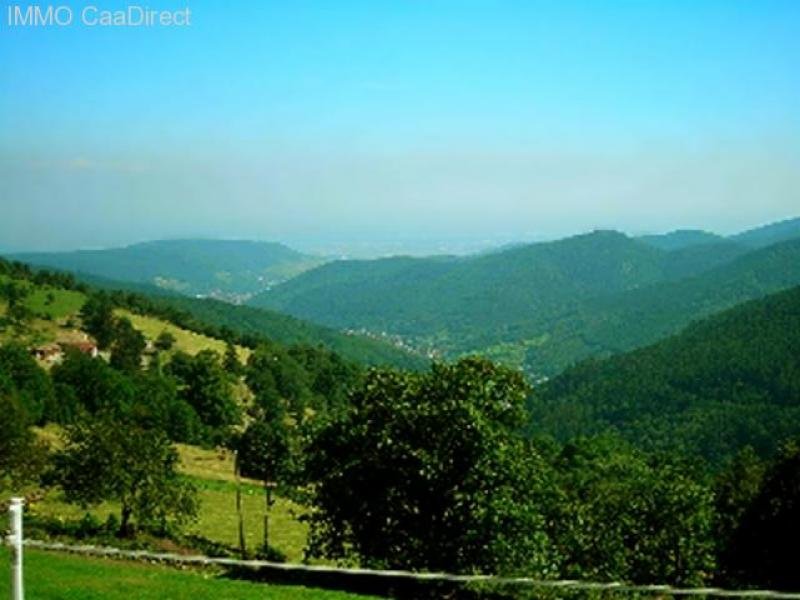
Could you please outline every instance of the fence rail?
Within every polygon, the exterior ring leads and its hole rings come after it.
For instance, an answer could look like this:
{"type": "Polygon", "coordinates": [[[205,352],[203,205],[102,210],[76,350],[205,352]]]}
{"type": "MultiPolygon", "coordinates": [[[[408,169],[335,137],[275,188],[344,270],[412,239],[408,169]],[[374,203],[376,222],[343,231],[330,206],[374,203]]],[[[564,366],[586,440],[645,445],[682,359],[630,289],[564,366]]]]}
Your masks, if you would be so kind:
{"type": "Polygon", "coordinates": [[[668,585],[635,585],[618,582],[597,582],[574,580],[545,580],[523,577],[505,577],[486,575],[462,575],[433,572],[415,572],[399,570],[380,570],[286,563],[257,560],[244,560],[193,555],[184,555],[133,550],[125,550],[111,547],[87,545],[69,545],[61,543],[32,540],[24,540],[25,547],[99,557],[146,561],[177,565],[202,567],[215,566],[259,571],[265,574],[297,574],[354,577],[386,578],[420,583],[433,582],[466,584],[482,582],[552,590],[621,592],[679,597],[754,598],[800,600],[800,594],[767,590],[729,590],[712,587],[700,588],[679,588],[668,585]]]}

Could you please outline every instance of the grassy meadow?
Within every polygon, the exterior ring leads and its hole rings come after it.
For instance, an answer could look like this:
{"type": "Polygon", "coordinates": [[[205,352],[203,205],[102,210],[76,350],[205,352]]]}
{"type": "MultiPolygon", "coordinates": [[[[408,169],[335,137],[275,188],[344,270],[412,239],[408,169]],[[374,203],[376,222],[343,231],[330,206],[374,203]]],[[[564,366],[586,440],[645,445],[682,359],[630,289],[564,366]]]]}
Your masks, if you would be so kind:
{"type": "MultiPolygon", "coordinates": [[[[59,341],[72,337],[77,333],[75,322],[78,318],[78,314],[86,299],[85,295],[79,292],[44,286],[29,286],[30,294],[24,299],[24,305],[35,316],[27,322],[24,332],[10,328],[4,332],[0,330],[0,342],[15,340],[30,344],[41,344],[59,341]]],[[[175,338],[174,349],[194,355],[203,350],[211,349],[223,355],[226,347],[223,341],[182,329],[162,319],[138,315],[126,310],[117,310],[115,314],[129,319],[137,330],[142,332],[148,340],[154,340],[164,331],[171,333],[175,338]]],[[[236,347],[240,360],[245,363],[251,350],[241,347],[236,347]]],[[[0,299],[0,318],[6,314],[7,308],[6,302],[0,299]]],[[[11,280],[6,276],[0,275],[0,285],[11,280]]]]}
{"type": "Polygon", "coordinates": [[[25,301],[26,306],[32,311],[37,314],[47,315],[51,318],[56,319],[62,319],[77,314],[85,302],[85,295],[79,292],[55,288],[41,287],[35,287],[25,301]]]}
{"type": "MultiPolygon", "coordinates": [[[[180,328],[166,321],[154,317],[138,315],[126,310],[116,310],[116,315],[129,319],[135,328],[142,332],[147,339],[154,340],[163,332],[171,333],[175,338],[174,349],[194,355],[203,350],[212,350],[224,355],[226,348],[225,342],[197,333],[180,328]]],[[[241,347],[236,347],[240,361],[246,362],[251,350],[241,347]]]]}
{"type": "MultiPolygon", "coordinates": [[[[218,571],[202,570],[179,570],[175,568],[122,561],[74,556],[27,549],[24,560],[26,597],[38,600],[108,600],[136,598],[140,600],[156,599],[189,600],[235,598],[242,600],[268,598],[272,600],[352,600],[370,598],[349,593],[294,586],[272,585],[224,578],[218,571]]],[[[8,570],[3,569],[4,573],[0,578],[0,597],[10,597],[8,570]]],[[[8,549],[0,547],[0,563],[7,565],[9,561],[8,549]]]]}
{"type": "MultiPolygon", "coordinates": [[[[233,465],[233,454],[225,449],[208,450],[184,444],[177,444],[181,459],[181,471],[192,479],[198,487],[201,504],[198,521],[188,527],[187,531],[230,546],[238,546],[238,519],[235,509],[236,486],[233,465]]],[[[305,508],[278,496],[270,512],[270,544],[284,553],[290,562],[302,561],[308,526],[297,519],[305,508]]],[[[262,544],[265,507],[264,491],[258,481],[241,479],[242,505],[246,543],[249,550],[262,544]]]]}
{"type": "MultiPolygon", "coordinates": [[[[24,300],[25,307],[34,315],[21,331],[13,326],[0,330],[0,343],[14,340],[29,344],[41,344],[53,342],[74,333],[73,328],[66,324],[69,318],[76,316],[85,301],[85,296],[79,292],[44,286],[30,286],[31,293],[24,300]]],[[[4,300],[0,300],[0,317],[6,316],[7,305],[4,300]]],[[[11,280],[6,276],[0,275],[0,285],[11,280]]]]}
{"type": "MultiPolygon", "coordinates": [[[[182,472],[192,480],[199,490],[200,509],[197,520],[186,527],[185,532],[231,547],[238,547],[238,517],[236,511],[236,488],[232,453],[222,449],[211,450],[179,444],[182,472]]],[[[0,332],[0,343],[15,340],[31,345],[69,340],[80,334],[77,329],[78,315],[86,296],[77,292],[42,286],[31,286],[31,292],[24,300],[26,306],[35,316],[26,323],[23,330],[10,326],[0,332]]],[[[282,552],[291,562],[302,561],[308,527],[297,519],[304,508],[282,498],[276,498],[270,514],[270,544],[282,552]]],[[[193,355],[203,350],[213,350],[221,354],[225,352],[225,342],[179,328],[161,319],[137,315],[128,311],[118,310],[116,315],[125,317],[150,340],[154,340],[164,331],[170,332],[176,340],[173,348],[193,355]]],[[[115,503],[106,503],[87,509],[66,502],[60,490],[54,489],[29,508],[31,514],[70,522],[80,520],[88,513],[103,523],[111,513],[119,513],[115,503]]],[[[264,492],[259,482],[245,479],[241,483],[243,520],[247,549],[253,551],[262,544],[265,512],[264,492]]],[[[39,437],[55,450],[61,445],[61,429],[53,424],[36,430],[39,437]]],[[[243,385],[236,394],[245,404],[249,398],[243,385]]],[[[238,347],[239,358],[245,362],[250,350],[238,347]]],[[[0,318],[6,313],[7,306],[0,301],[0,318]]],[[[0,285],[9,279],[0,274],[0,285]]]]}
{"type": "MultiPolygon", "coordinates": [[[[178,445],[181,458],[181,471],[190,478],[199,490],[200,509],[197,520],[186,527],[185,533],[203,537],[211,541],[238,548],[238,517],[236,511],[236,486],[233,471],[233,459],[231,453],[220,449],[208,450],[186,445],[178,445]]],[[[290,562],[302,561],[308,527],[298,519],[304,508],[286,499],[277,497],[270,513],[270,545],[283,552],[290,562]]],[[[241,483],[243,517],[246,543],[248,550],[256,550],[263,541],[265,506],[263,488],[255,481],[243,479],[241,483]]],[[[100,521],[105,521],[111,513],[118,513],[118,506],[114,503],[103,503],[88,510],[76,505],[67,503],[59,490],[51,490],[44,499],[29,508],[34,515],[72,521],[80,520],[87,512],[100,521]]],[[[53,447],[60,443],[57,428],[49,427],[39,431],[39,435],[53,447]]]]}

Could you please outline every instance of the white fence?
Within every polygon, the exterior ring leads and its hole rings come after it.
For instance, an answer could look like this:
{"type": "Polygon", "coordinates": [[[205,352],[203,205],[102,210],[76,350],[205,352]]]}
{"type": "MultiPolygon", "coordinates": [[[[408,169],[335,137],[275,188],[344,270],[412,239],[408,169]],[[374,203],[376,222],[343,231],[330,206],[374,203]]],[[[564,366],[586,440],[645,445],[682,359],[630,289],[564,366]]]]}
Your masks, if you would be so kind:
{"type": "Polygon", "coordinates": [[[24,596],[23,581],[23,534],[22,525],[23,507],[24,501],[20,498],[12,498],[9,506],[10,530],[10,534],[7,539],[11,552],[11,600],[23,600],[24,596]]]}
{"type": "Polygon", "coordinates": [[[12,580],[12,600],[23,600],[23,546],[45,550],[63,552],[88,556],[155,562],[167,564],[202,567],[209,566],[244,569],[277,574],[319,575],[340,576],[344,578],[358,577],[385,578],[419,583],[432,582],[463,584],[482,582],[541,589],[597,592],[601,591],[676,597],[753,598],[800,600],[800,593],[779,592],[768,590],[728,590],[717,588],[676,588],[669,585],[633,585],[620,582],[595,582],[572,580],[542,580],[524,577],[515,578],[486,575],[459,575],[444,573],[362,569],[235,559],[148,552],[89,545],[72,545],[34,540],[22,540],[22,518],[23,500],[14,498],[9,508],[11,533],[6,542],[11,546],[12,580]]]}

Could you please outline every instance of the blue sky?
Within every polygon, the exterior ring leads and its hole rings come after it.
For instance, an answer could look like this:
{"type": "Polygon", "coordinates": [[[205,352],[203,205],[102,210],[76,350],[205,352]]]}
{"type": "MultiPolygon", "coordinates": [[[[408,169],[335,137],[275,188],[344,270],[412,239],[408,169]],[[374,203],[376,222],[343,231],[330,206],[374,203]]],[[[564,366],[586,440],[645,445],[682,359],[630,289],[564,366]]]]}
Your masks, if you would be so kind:
{"type": "MultiPolygon", "coordinates": [[[[713,0],[636,1],[416,0],[233,2],[151,0],[150,9],[192,9],[192,24],[186,28],[9,27],[4,2],[0,25],[0,175],[0,249],[97,247],[162,237],[209,236],[288,240],[508,239],[558,236],[602,226],[636,232],[700,226],[724,232],[800,214],[800,2],[713,0]]],[[[131,3],[96,1],[98,8],[117,9],[131,3]]],[[[66,2],[78,13],[85,2],[66,2]]]]}

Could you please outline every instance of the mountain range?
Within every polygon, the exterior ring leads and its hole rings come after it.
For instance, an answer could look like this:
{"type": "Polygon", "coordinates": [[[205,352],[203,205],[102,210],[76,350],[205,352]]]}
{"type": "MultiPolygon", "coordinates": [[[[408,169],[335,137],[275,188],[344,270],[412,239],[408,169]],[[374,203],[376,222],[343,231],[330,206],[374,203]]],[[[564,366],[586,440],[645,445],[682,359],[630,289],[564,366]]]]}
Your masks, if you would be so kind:
{"type": "Polygon", "coordinates": [[[682,233],[636,239],[614,231],[598,231],[561,240],[514,247],[501,252],[466,257],[396,258],[368,261],[335,261],[307,272],[253,298],[250,303],[339,328],[370,331],[399,336],[415,347],[450,357],[476,352],[523,368],[535,378],[551,376],[584,357],[607,355],[647,344],[675,332],[693,320],[742,302],[800,283],[800,218],[728,238],[682,233]]]}
{"type": "Polygon", "coordinates": [[[240,301],[257,292],[265,290],[306,270],[322,264],[324,259],[303,254],[278,243],[249,241],[188,239],[145,242],[125,247],[100,250],[83,250],[59,253],[25,253],[8,255],[7,258],[37,266],[84,274],[113,280],[152,285],[162,289],[193,296],[209,296],[232,301],[240,301]]]}
{"type": "Polygon", "coordinates": [[[638,446],[653,450],[681,451],[687,454],[702,456],[719,465],[747,444],[764,456],[772,455],[781,441],[800,434],[800,286],[745,303],[692,324],[679,333],[649,346],[601,360],[586,360],[535,389],[530,402],[531,415],[530,433],[554,436],[562,441],[603,432],[615,432],[638,446]]]}
{"type": "Polygon", "coordinates": [[[373,260],[342,260],[328,262],[273,243],[201,240],[177,240],[145,243],[117,249],[48,254],[19,254],[9,257],[28,263],[81,273],[95,282],[104,278],[126,282],[141,291],[156,285],[162,295],[173,295],[171,302],[240,331],[275,327],[275,315],[280,313],[333,329],[363,334],[424,355],[451,358],[475,352],[525,370],[534,380],[551,377],[583,358],[607,356],[649,344],[675,333],[695,319],[800,283],[800,219],[792,219],[725,237],[701,230],[681,230],[665,234],[632,237],[616,231],[598,231],[550,242],[522,244],[469,256],[396,257],[373,260]],[[184,302],[179,296],[208,296],[250,304],[250,309],[184,302]],[[269,309],[267,316],[254,309],[269,309]]]}

